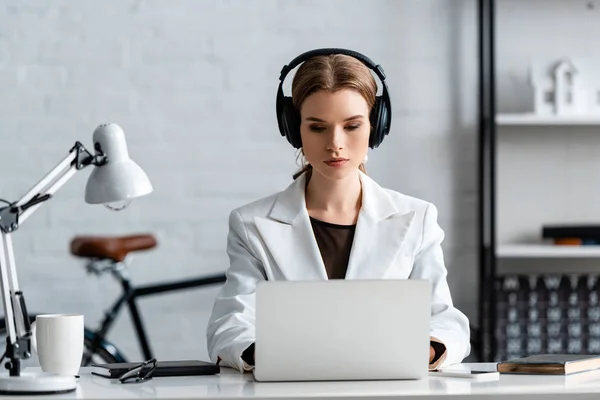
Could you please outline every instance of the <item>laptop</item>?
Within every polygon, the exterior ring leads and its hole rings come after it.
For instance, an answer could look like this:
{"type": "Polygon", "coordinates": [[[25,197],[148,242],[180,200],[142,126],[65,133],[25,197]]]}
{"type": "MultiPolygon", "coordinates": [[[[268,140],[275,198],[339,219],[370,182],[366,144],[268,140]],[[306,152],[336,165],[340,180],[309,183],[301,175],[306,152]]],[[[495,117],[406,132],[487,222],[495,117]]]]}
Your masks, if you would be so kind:
{"type": "Polygon", "coordinates": [[[256,290],[256,311],[255,366],[253,373],[256,381],[301,381],[421,379],[428,375],[430,317],[431,313],[431,282],[424,280],[326,280],[320,281],[267,281],[259,283],[256,290]]]}

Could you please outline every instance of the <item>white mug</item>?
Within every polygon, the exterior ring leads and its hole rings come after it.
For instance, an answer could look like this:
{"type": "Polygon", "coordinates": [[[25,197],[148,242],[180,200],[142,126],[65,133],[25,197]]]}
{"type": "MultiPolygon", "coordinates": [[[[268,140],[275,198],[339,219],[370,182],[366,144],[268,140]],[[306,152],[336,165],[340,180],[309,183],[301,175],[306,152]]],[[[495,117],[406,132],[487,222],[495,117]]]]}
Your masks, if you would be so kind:
{"type": "Polygon", "coordinates": [[[62,375],[77,375],[82,361],[84,345],[84,319],[83,315],[73,314],[50,314],[46,315],[37,315],[36,320],[31,324],[32,338],[32,345],[33,349],[37,354],[42,371],[62,375]]]}

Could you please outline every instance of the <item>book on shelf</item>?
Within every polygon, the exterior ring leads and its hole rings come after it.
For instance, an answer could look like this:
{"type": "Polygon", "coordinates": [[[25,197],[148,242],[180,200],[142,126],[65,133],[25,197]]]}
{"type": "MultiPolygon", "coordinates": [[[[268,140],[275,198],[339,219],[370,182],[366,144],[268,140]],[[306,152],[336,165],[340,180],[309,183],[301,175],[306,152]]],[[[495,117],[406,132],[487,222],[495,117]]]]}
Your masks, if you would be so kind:
{"type": "Polygon", "coordinates": [[[600,245],[600,239],[592,239],[572,238],[557,238],[552,240],[552,244],[558,246],[579,246],[596,245],[600,245]]]}
{"type": "Polygon", "coordinates": [[[600,240],[600,225],[590,224],[582,224],[580,225],[544,225],[542,228],[542,237],[545,239],[570,239],[593,240],[600,240]]]}

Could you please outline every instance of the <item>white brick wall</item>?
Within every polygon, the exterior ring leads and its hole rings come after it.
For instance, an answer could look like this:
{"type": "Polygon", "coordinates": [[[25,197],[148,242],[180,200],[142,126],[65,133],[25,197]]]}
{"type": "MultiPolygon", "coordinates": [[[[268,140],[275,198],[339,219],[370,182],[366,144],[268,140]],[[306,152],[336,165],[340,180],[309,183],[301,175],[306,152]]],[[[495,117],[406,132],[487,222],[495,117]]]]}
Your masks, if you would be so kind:
{"type": "MultiPolygon", "coordinates": [[[[113,120],[125,129],[132,157],[148,171],[156,191],[119,214],[83,203],[83,192],[88,172],[80,173],[14,235],[19,276],[31,310],[50,312],[85,312],[87,323],[93,326],[118,290],[108,277],[100,280],[85,276],[79,262],[68,255],[68,242],[74,234],[116,234],[150,231],[158,236],[160,248],[137,257],[132,268],[133,280],[140,284],[207,274],[227,268],[225,248],[227,215],[233,207],[285,188],[296,168],[294,151],[278,134],[274,109],[280,67],[301,52],[316,47],[346,47],[361,51],[383,65],[389,78],[394,114],[392,133],[380,148],[370,153],[369,172],[382,185],[433,201],[440,209],[440,222],[448,235],[444,245],[455,303],[474,319],[476,308],[476,194],[475,190],[476,74],[475,3],[467,0],[337,1],[207,1],[178,0],[131,1],[5,0],[0,7],[0,197],[16,200],[60,159],[77,139],[90,146],[92,130],[100,123],[113,120]]],[[[206,357],[205,327],[216,288],[163,295],[139,301],[156,355],[161,358],[206,357]]],[[[122,315],[111,337],[131,358],[140,358],[127,313],[122,315]]]]}

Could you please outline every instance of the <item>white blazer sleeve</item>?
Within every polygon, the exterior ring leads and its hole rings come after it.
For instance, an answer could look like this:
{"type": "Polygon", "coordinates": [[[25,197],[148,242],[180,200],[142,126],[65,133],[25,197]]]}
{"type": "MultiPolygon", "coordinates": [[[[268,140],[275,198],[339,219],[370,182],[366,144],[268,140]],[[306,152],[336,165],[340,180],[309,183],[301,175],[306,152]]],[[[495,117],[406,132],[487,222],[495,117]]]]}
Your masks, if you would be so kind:
{"type": "Polygon", "coordinates": [[[439,340],[446,346],[446,352],[443,359],[437,366],[439,367],[462,362],[470,353],[470,337],[469,322],[466,316],[454,307],[446,278],[447,270],[445,266],[441,244],[444,238],[444,233],[437,221],[438,214],[437,209],[433,204],[429,204],[424,216],[422,243],[416,257],[410,279],[424,279],[432,281],[432,309],[430,329],[430,336],[439,340]]]}
{"type": "Polygon", "coordinates": [[[226,281],[217,295],[207,327],[207,342],[210,359],[215,363],[220,358],[220,365],[229,366],[237,369],[242,372],[251,368],[241,359],[242,352],[255,341],[255,289],[258,281],[265,280],[266,275],[261,263],[253,254],[250,247],[246,228],[239,212],[234,210],[229,217],[229,232],[227,240],[227,251],[230,261],[230,265],[226,273],[226,281]]]}

